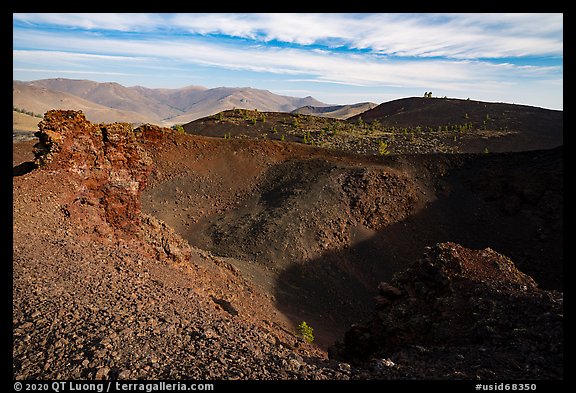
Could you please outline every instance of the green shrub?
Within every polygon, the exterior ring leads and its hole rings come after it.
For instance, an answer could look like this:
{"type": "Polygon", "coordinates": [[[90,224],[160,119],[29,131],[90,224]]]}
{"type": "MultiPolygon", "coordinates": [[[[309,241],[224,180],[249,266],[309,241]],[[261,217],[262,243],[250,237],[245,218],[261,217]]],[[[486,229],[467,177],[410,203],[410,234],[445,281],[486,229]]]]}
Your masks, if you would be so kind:
{"type": "Polygon", "coordinates": [[[380,155],[388,155],[390,152],[388,148],[388,143],[384,141],[380,140],[379,142],[379,146],[378,150],[380,155]]]}
{"type": "Polygon", "coordinates": [[[298,117],[294,117],[293,120],[292,124],[294,128],[299,129],[301,125],[300,126],[299,115],[298,117]]]}
{"type": "Polygon", "coordinates": [[[184,128],[180,124],[176,124],[171,127],[171,128],[175,131],[179,133],[184,134],[185,132],[184,128]]]}
{"type": "Polygon", "coordinates": [[[306,342],[311,343],[314,341],[313,328],[308,325],[305,321],[302,321],[298,326],[298,330],[301,335],[306,342]]]}

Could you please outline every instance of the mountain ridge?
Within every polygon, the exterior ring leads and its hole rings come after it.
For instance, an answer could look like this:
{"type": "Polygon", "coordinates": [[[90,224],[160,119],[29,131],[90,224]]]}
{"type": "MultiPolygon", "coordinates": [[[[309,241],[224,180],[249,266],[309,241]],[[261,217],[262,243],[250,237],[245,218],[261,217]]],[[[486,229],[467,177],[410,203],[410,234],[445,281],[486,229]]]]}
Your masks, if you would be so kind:
{"type": "Polygon", "coordinates": [[[345,120],[349,118],[360,114],[379,105],[372,102],[361,102],[361,103],[341,105],[324,106],[320,107],[307,105],[296,109],[291,112],[301,114],[335,118],[345,120]]]}
{"type": "Polygon", "coordinates": [[[149,88],[141,86],[126,87],[115,82],[101,82],[79,79],[54,78],[30,81],[13,80],[13,100],[15,106],[41,113],[51,109],[70,109],[83,110],[91,121],[119,121],[135,123],[153,123],[165,126],[188,122],[229,109],[257,109],[261,111],[270,111],[289,112],[303,106],[311,106],[320,107],[329,105],[310,97],[295,97],[276,94],[266,90],[249,87],[222,87],[210,88],[192,85],[181,88],[149,88]],[[106,117],[105,110],[111,111],[106,117]]]}

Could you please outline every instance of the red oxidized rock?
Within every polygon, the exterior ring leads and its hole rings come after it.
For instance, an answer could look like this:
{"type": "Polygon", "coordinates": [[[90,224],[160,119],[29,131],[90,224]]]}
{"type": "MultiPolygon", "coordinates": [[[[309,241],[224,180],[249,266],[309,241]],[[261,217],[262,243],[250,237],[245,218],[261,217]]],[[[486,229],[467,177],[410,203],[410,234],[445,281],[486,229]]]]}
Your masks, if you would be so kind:
{"type": "Polygon", "coordinates": [[[74,193],[75,197],[65,208],[70,216],[86,223],[92,223],[96,232],[107,232],[104,221],[114,228],[133,233],[139,225],[140,207],[139,196],[152,169],[152,162],[138,143],[131,125],[126,123],[101,124],[97,125],[90,123],[80,111],[53,110],[46,113],[37,133],[40,141],[35,147],[36,165],[51,170],[63,170],[66,175],[74,178],[77,188],[74,193]]]}

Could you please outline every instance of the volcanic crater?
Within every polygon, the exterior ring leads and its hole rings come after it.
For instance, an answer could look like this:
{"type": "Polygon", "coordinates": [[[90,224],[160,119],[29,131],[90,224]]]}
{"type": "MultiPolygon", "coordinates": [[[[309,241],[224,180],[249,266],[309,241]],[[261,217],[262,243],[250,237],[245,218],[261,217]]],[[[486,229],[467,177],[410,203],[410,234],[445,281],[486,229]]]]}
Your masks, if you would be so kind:
{"type": "Polygon", "coordinates": [[[16,379],[35,378],[139,379],[156,378],[322,379],[387,378],[562,378],[563,148],[492,154],[442,154],[362,155],[281,141],[211,138],[148,125],[135,128],[123,123],[91,125],[79,111],[49,111],[40,124],[39,141],[14,143],[14,304],[14,375],[16,379]],[[534,310],[533,327],[512,316],[496,328],[488,318],[476,318],[477,327],[454,324],[454,329],[465,329],[470,340],[450,341],[451,307],[428,304],[435,299],[452,305],[468,301],[471,293],[494,305],[487,315],[503,318],[518,297],[522,314],[534,310]],[[487,347],[502,345],[501,329],[517,330],[526,347],[499,351],[497,362],[482,356],[487,347]],[[304,320],[314,328],[315,343],[310,344],[299,338],[296,327],[304,320]],[[517,271],[521,285],[507,286],[505,295],[493,289],[512,280],[508,272],[517,271]],[[446,260],[468,269],[466,274],[445,272],[446,260]],[[444,320],[441,329],[423,332],[422,327],[444,320]],[[546,330],[548,347],[535,346],[546,330]],[[499,263],[496,273],[484,274],[491,263],[499,263]],[[436,365],[432,372],[424,365],[433,358],[436,365]],[[515,361],[504,368],[501,363],[507,357],[515,361]],[[401,327],[405,337],[389,326],[401,327]],[[536,317],[548,313],[544,323],[536,317]]]}

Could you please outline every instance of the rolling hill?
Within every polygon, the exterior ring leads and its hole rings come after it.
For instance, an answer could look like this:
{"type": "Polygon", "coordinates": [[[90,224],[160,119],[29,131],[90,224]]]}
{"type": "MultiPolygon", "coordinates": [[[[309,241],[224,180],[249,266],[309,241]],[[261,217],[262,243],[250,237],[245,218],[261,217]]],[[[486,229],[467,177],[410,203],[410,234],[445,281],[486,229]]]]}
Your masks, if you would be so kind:
{"type": "Polygon", "coordinates": [[[363,122],[371,123],[377,120],[380,126],[387,128],[405,129],[412,130],[419,128],[424,132],[428,130],[439,130],[450,129],[467,125],[472,129],[482,130],[486,138],[501,134],[496,144],[492,144],[490,151],[515,151],[545,149],[557,147],[563,144],[563,111],[553,110],[523,105],[506,103],[498,103],[459,99],[410,97],[383,103],[374,108],[359,115],[349,118],[349,122],[359,122],[361,117],[363,122]]]}
{"type": "Polygon", "coordinates": [[[107,107],[119,110],[146,114],[155,119],[161,119],[174,116],[181,113],[181,111],[162,102],[162,101],[149,96],[145,91],[125,87],[117,83],[100,83],[87,80],[77,80],[59,78],[55,79],[47,79],[30,82],[29,85],[44,88],[56,92],[64,92],[107,107]]]}
{"type": "Polygon", "coordinates": [[[38,128],[38,123],[43,119],[13,110],[13,130],[24,131],[36,131],[38,128]]]}
{"type": "Polygon", "coordinates": [[[265,112],[235,109],[222,112],[184,124],[183,128],[187,133],[214,137],[264,139],[304,143],[326,148],[362,154],[478,153],[524,151],[554,148],[563,145],[563,112],[522,105],[451,99],[407,98],[388,102],[346,120],[299,113],[265,112]]]}
{"type": "Polygon", "coordinates": [[[51,109],[60,108],[64,108],[78,110],[82,110],[91,121],[96,122],[121,122],[140,123],[153,122],[155,118],[146,114],[114,108],[97,103],[67,92],[52,90],[51,89],[40,85],[17,81],[13,81],[13,107],[27,110],[38,114],[42,114],[51,109]]]}
{"type": "Polygon", "coordinates": [[[298,113],[304,115],[310,115],[340,119],[346,119],[360,114],[377,106],[377,104],[370,102],[366,102],[362,103],[345,105],[325,106],[318,107],[312,106],[304,106],[293,111],[290,113],[298,113]]]}
{"type": "Polygon", "coordinates": [[[226,110],[236,108],[269,111],[288,112],[303,106],[323,107],[327,105],[311,97],[302,98],[278,95],[266,90],[243,87],[228,87],[208,88],[197,86],[191,86],[174,89],[151,89],[140,86],[126,87],[116,83],[102,83],[86,80],[57,78],[27,82],[13,81],[13,96],[14,106],[41,114],[50,109],[72,109],[84,111],[88,119],[95,122],[104,121],[108,122],[119,121],[135,123],[152,123],[167,126],[188,122],[226,110]]]}

